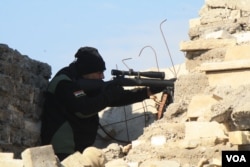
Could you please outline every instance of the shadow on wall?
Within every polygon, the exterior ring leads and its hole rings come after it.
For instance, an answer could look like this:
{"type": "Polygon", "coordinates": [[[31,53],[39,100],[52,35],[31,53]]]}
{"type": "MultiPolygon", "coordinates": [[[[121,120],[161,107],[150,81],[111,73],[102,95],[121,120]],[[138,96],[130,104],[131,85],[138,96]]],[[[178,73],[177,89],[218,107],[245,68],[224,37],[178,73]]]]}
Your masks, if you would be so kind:
{"type": "Polygon", "coordinates": [[[122,145],[127,144],[134,140],[136,140],[139,136],[143,134],[143,129],[148,126],[156,120],[156,113],[153,111],[157,111],[153,105],[152,100],[145,100],[145,101],[137,103],[130,105],[119,107],[114,107],[108,108],[103,111],[99,113],[100,119],[100,123],[104,129],[100,128],[99,128],[97,137],[96,141],[94,145],[101,148],[107,147],[106,146],[111,143],[118,143],[122,145]],[[107,132],[105,134],[104,130],[107,132]]]}

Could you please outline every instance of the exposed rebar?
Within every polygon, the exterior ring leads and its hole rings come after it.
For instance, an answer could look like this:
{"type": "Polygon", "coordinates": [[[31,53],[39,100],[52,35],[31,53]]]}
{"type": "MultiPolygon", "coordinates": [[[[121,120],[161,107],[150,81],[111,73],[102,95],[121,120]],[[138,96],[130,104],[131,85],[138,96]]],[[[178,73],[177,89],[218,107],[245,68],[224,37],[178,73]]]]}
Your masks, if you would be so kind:
{"type": "Polygon", "coordinates": [[[131,58],[124,58],[126,59],[122,59],[123,64],[128,68],[129,71],[130,69],[125,62],[127,60],[133,59],[131,58]]]}
{"type": "Polygon", "coordinates": [[[177,77],[177,75],[174,65],[172,58],[172,56],[169,49],[166,39],[161,27],[162,27],[162,24],[168,20],[166,19],[162,21],[160,25],[160,28],[162,36],[164,40],[165,45],[167,49],[171,62],[173,67],[174,73],[173,73],[176,79],[177,77]]]}
{"type": "Polygon", "coordinates": [[[152,46],[148,45],[146,46],[144,46],[141,50],[139,54],[139,56],[140,56],[143,50],[148,47],[152,49],[154,53],[155,57],[155,59],[158,71],[159,71],[159,68],[157,56],[156,52],[152,46]]]}

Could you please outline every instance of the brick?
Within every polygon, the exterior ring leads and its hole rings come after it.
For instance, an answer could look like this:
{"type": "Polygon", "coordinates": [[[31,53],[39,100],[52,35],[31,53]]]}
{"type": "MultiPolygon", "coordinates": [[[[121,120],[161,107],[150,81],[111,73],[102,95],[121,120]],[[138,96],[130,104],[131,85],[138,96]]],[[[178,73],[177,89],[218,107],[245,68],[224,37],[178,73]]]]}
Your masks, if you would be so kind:
{"type": "MultiPolygon", "coordinates": [[[[111,161],[110,161],[104,165],[106,166],[104,167],[127,167],[129,166],[128,165],[125,160],[121,159],[115,159],[111,161]]],[[[139,167],[137,164],[133,164],[128,167],[138,167],[139,167]]]]}
{"type": "Polygon", "coordinates": [[[232,131],[234,132],[229,132],[229,142],[233,144],[240,145],[246,144],[250,144],[250,131],[232,131]]]}
{"type": "Polygon", "coordinates": [[[164,146],[162,145],[166,144],[167,139],[166,138],[164,135],[158,135],[156,136],[152,136],[151,139],[151,145],[154,146],[164,146]]]}
{"type": "Polygon", "coordinates": [[[233,34],[232,36],[236,38],[237,42],[237,44],[241,44],[248,43],[250,42],[250,32],[249,31],[247,32],[242,32],[233,34]]]}
{"type": "MultiPolygon", "coordinates": [[[[139,167],[140,166],[141,162],[129,162],[127,164],[130,167],[139,167]]],[[[105,165],[107,165],[105,164],[105,165]]],[[[107,167],[105,166],[105,167],[107,167]]],[[[126,167],[127,167],[127,166],[126,167]]]]}
{"type": "Polygon", "coordinates": [[[221,31],[212,32],[204,35],[205,39],[212,39],[210,38],[218,39],[229,38],[233,38],[233,36],[231,34],[224,30],[219,30],[221,31]]]}
{"type": "Polygon", "coordinates": [[[100,167],[104,166],[106,159],[104,154],[101,149],[99,149],[95,147],[89,147],[85,149],[82,154],[80,152],[76,152],[73,154],[69,156],[60,163],[64,166],[62,167],[79,167],[83,166],[90,167],[100,166],[100,167]]]}
{"type": "Polygon", "coordinates": [[[10,160],[14,158],[14,153],[8,153],[2,152],[4,153],[0,152],[0,160],[5,159],[9,159],[10,160]]]}
{"type": "Polygon", "coordinates": [[[250,73],[250,69],[245,69],[240,70],[225,70],[220,72],[216,71],[214,72],[210,72],[207,74],[208,80],[210,86],[218,86],[216,85],[225,86],[231,86],[232,88],[236,88],[242,85],[245,85],[250,84],[250,80],[246,79],[247,78],[249,77],[250,73]]]}
{"type": "Polygon", "coordinates": [[[21,154],[23,161],[25,167],[58,167],[57,164],[56,155],[55,157],[54,151],[52,147],[52,145],[47,145],[45,146],[29,148],[23,151],[21,154]]]}
{"type": "Polygon", "coordinates": [[[234,46],[227,49],[225,57],[225,61],[236,60],[248,60],[246,59],[250,60],[250,45],[241,45],[237,46],[234,46]]]}
{"type": "Polygon", "coordinates": [[[132,148],[134,148],[141,145],[145,144],[147,142],[144,140],[136,140],[132,141],[132,148]]]}
{"type": "Polygon", "coordinates": [[[203,63],[200,67],[200,71],[205,71],[208,78],[209,84],[211,86],[215,86],[220,85],[222,86],[227,85],[232,87],[235,88],[241,85],[246,84],[250,84],[250,81],[245,79],[246,77],[247,79],[250,74],[250,59],[248,60],[236,60],[213,63],[203,63]]]}
{"type": "Polygon", "coordinates": [[[227,137],[224,133],[223,127],[217,122],[186,122],[185,125],[185,139],[196,139],[207,138],[216,137],[220,139],[226,139],[227,137]]]}
{"type": "Polygon", "coordinates": [[[75,167],[80,166],[78,167],[82,166],[86,165],[85,163],[84,165],[83,158],[82,154],[79,152],[75,152],[75,153],[69,156],[60,163],[65,167],[75,167]]]}
{"type": "Polygon", "coordinates": [[[184,41],[180,42],[180,50],[183,51],[193,51],[204,50],[208,50],[212,49],[225,47],[228,46],[235,46],[236,44],[236,39],[200,39],[198,40],[188,41],[184,41]]]}
{"type": "Polygon", "coordinates": [[[192,28],[197,27],[195,26],[200,26],[201,25],[200,18],[192,18],[194,19],[190,19],[189,22],[189,27],[192,28]]]}
{"type": "Polygon", "coordinates": [[[0,159],[0,167],[23,167],[24,165],[22,160],[18,159],[8,159],[4,160],[0,159]]]}
{"type": "Polygon", "coordinates": [[[199,139],[193,140],[194,139],[190,140],[185,139],[181,141],[178,146],[181,148],[190,149],[192,149],[198,147],[200,144],[200,140],[199,139]]]}
{"type": "Polygon", "coordinates": [[[205,95],[201,94],[203,95],[197,95],[193,96],[190,103],[189,104],[187,113],[187,117],[190,118],[196,118],[204,115],[204,113],[210,113],[210,109],[212,105],[218,102],[218,100],[217,100],[210,95],[205,95]]]}
{"type": "Polygon", "coordinates": [[[147,160],[143,162],[140,166],[141,167],[179,167],[181,166],[179,162],[172,160],[147,160]]]}
{"type": "Polygon", "coordinates": [[[228,7],[226,8],[236,9],[240,9],[244,11],[250,11],[250,6],[248,5],[250,2],[250,0],[218,0],[220,1],[216,0],[206,0],[206,5],[210,6],[211,7],[219,7],[224,8],[228,7]]]}

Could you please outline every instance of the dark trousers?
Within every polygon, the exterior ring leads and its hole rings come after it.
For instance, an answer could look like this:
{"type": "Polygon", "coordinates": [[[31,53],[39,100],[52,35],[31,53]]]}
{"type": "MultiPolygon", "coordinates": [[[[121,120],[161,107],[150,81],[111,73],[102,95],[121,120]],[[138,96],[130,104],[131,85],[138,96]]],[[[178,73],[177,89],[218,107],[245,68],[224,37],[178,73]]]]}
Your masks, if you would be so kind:
{"type": "Polygon", "coordinates": [[[62,161],[70,155],[71,154],[61,153],[56,153],[57,156],[60,161],[62,161]]]}

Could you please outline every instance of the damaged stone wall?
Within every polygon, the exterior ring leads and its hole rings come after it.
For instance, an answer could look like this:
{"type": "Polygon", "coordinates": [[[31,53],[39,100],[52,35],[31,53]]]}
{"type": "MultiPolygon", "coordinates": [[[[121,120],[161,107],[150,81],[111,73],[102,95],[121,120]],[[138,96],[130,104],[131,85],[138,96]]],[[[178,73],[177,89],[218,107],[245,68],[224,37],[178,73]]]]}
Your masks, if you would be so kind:
{"type": "Polygon", "coordinates": [[[30,59],[28,56],[22,55],[16,50],[10,48],[5,44],[0,44],[0,152],[14,152],[16,157],[26,148],[35,146],[39,144],[40,130],[40,115],[42,110],[43,96],[43,92],[48,84],[48,80],[51,75],[51,67],[47,64],[34,60],[30,59]]]}
{"type": "Polygon", "coordinates": [[[180,50],[186,53],[186,68],[189,72],[189,75],[184,75],[179,77],[175,85],[175,103],[179,103],[183,107],[178,107],[173,104],[172,108],[180,108],[185,111],[179,111],[183,113],[183,112],[187,111],[189,103],[192,101],[193,96],[201,94],[211,94],[215,96],[226,96],[217,94],[218,89],[225,94],[232,91],[227,89],[234,89],[239,86],[249,83],[245,81],[243,83],[244,78],[243,74],[241,80],[232,80],[232,75],[226,73],[234,73],[238,75],[240,70],[245,71],[249,69],[248,65],[244,65],[250,58],[249,52],[250,34],[250,0],[242,0],[238,1],[226,0],[219,1],[211,0],[205,0],[205,4],[199,12],[199,18],[190,19],[190,26],[189,33],[190,41],[182,41],[180,44],[180,50]],[[221,72],[221,76],[217,75],[221,72]]]}
{"type": "MultiPolygon", "coordinates": [[[[201,94],[212,97],[218,101],[214,104],[212,104],[211,112],[215,112],[211,115],[210,121],[215,120],[222,122],[220,114],[224,113],[225,117],[229,115],[231,111],[238,110],[236,106],[243,106],[238,103],[246,103],[245,98],[247,98],[249,83],[245,78],[247,78],[250,68],[248,62],[250,58],[250,0],[243,0],[237,1],[227,0],[223,0],[219,2],[214,0],[206,0],[204,5],[199,12],[199,18],[193,19],[190,20],[190,25],[189,34],[191,41],[185,41],[180,43],[180,49],[186,53],[186,67],[190,74],[180,78],[176,85],[176,91],[175,102],[185,99],[187,104],[196,99],[192,95],[200,96],[201,94]],[[186,81],[193,82],[193,84],[188,85],[188,89],[182,89],[184,79],[186,81]],[[197,75],[197,79],[193,78],[197,75]],[[177,95],[181,94],[181,98],[177,95]],[[192,93],[196,91],[196,94],[192,93]]],[[[208,118],[199,118],[204,116],[197,114],[197,118],[209,120],[208,118]]],[[[237,127],[230,127],[234,130],[244,125],[237,125],[237,127]]],[[[223,118],[228,121],[228,118],[223,118]]],[[[207,114],[206,117],[210,117],[207,114]]]]}
{"type": "Polygon", "coordinates": [[[248,80],[250,69],[250,0],[205,0],[205,3],[199,12],[199,17],[190,20],[189,36],[191,40],[180,42],[180,50],[186,53],[186,59],[185,63],[188,73],[184,75],[179,76],[175,84],[175,91],[174,102],[169,106],[162,119],[144,129],[144,133],[136,141],[132,142],[132,149],[126,156],[126,161],[132,163],[136,163],[141,167],[153,165],[158,166],[164,165],[181,166],[222,166],[222,150],[250,150],[250,142],[249,137],[250,131],[250,80],[248,80]]]}

